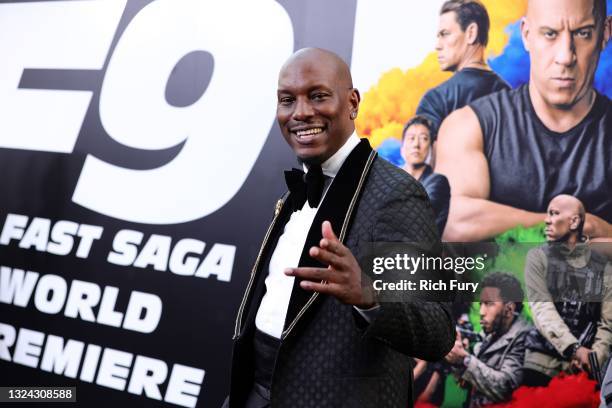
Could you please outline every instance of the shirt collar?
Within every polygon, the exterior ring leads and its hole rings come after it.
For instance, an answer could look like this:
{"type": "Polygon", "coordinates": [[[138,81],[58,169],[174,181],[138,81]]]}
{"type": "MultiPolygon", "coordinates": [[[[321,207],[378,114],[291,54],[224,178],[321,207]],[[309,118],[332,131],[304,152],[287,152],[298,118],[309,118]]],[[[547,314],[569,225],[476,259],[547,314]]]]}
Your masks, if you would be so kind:
{"type": "MultiPolygon", "coordinates": [[[[335,153],[327,160],[323,163],[321,165],[322,170],[324,175],[333,178],[335,177],[346,159],[352,151],[360,142],[360,139],[354,131],[341,148],[335,153]]],[[[307,167],[304,163],[303,167],[305,172],[309,172],[307,167]]]]}

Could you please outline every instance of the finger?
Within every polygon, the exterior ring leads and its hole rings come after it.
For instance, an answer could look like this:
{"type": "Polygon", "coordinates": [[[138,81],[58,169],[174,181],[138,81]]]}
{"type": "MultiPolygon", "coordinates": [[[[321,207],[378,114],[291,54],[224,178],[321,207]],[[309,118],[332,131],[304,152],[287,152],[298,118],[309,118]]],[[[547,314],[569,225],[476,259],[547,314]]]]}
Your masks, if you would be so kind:
{"type": "Polygon", "coordinates": [[[336,284],[332,283],[324,283],[308,281],[300,281],[300,286],[305,290],[316,292],[329,295],[336,296],[340,294],[340,289],[336,284]]]}
{"type": "Polygon", "coordinates": [[[325,238],[331,241],[339,241],[333,230],[330,222],[325,220],[322,224],[322,234],[323,238],[325,238]]]}
{"type": "Polygon", "coordinates": [[[309,255],[314,258],[325,264],[335,266],[333,267],[341,268],[344,266],[343,259],[334,253],[322,248],[316,247],[311,247],[309,251],[309,255]]]}
{"type": "Polygon", "coordinates": [[[330,276],[330,270],[326,268],[300,267],[302,268],[287,268],[284,273],[288,276],[294,276],[302,279],[316,281],[328,280],[330,276]]]}
{"type": "Polygon", "coordinates": [[[347,249],[339,240],[331,240],[327,238],[322,238],[319,243],[319,247],[330,251],[335,253],[339,255],[341,255],[345,253],[347,249]]]}
{"type": "Polygon", "coordinates": [[[459,331],[457,329],[456,331],[456,342],[461,342],[461,335],[459,331]]]}

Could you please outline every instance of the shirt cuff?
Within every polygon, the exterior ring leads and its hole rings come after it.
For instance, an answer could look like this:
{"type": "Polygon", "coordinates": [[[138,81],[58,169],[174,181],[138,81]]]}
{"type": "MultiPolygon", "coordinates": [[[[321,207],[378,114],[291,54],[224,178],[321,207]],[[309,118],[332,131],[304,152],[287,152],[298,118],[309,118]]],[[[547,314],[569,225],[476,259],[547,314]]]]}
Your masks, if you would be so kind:
{"type": "Polygon", "coordinates": [[[378,314],[380,310],[380,305],[378,304],[368,309],[362,309],[356,306],[354,306],[355,309],[366,321],[369,324],[375,319],[378,314]]]}

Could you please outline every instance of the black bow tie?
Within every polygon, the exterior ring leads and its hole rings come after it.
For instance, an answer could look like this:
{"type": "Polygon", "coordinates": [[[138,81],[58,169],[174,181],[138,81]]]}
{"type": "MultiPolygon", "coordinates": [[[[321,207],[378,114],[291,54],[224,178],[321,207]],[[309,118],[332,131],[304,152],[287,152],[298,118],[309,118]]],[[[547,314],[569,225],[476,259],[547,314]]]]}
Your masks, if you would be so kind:
{"type": "Polygon", "coordinates": [[[325,178],[320,165],[311,165],[307,173],[294,168],[290,171],[285,171],[285,176],[286,182],[291,194],[293,212],[294,211],[300,210],[303,206],[307,199],[310,207],[314,208],[318,207],[320,201],[323,193],[325,178]]]}

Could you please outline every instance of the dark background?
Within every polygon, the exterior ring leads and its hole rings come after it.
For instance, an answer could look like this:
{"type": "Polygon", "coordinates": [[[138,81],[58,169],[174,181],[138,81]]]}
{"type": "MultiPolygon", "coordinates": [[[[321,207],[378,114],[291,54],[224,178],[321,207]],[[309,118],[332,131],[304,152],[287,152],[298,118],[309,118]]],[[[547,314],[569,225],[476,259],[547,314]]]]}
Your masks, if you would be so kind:
{"type": "MultiPolygon", "coordinates": [[[[64,317],[63,310],[55,316],[42,313],[33,306],[33,295],[26,309],[14,305],[0,304],[0,322],[14,326],[17,331],[22,327],[84,342],[163,360],[168,364],[168,379],[174,362],[206,370],[197,406],[218,407],[227,393],[233,329],[236,313],[250,270],[277,199],[285,189],[281,170],[294,166],[296,162],[275,124],[248,178],[238,193],[221,209],[203,218],[187,223],[171,225],[153,225],[125,222],[90,211],[72,202],[71,198],[86,155],[91,154],[109,163],[135,169],[156,168],[170,161],[183,145],[160,151],[137,150],[117,143],[105,133],[99,118],[99,94],[108,61],[119,38],[132,19],[149,1],[129,0],[114,38],[104,69],[96,71],[25,69],[19,88],[91,90],[94,94],[73,153],[65,154],[0,148],[0,226],[8,213],[47,218],[54,222],[61,219],[105,227],[103,237],[95,243],[88,259],[74,257],[75,248],[67,257],[18,248],[15,240],[8,246],[0,246],[0,265],[62,276],[69,283],[74,279],[94,282],[101,286],[117,286],[120,290],[116,310],[124,312],[132,290],[157,294],[163,301],[162,319],[154,333],[145,334],[64,317]],[[193,238],[206,242],[205,256],[215,242],[237,246],[231,282],[181,276],[168,272],[113,265],[105,261],[115,233],[123,229],[132,229],[145,233],[143,244],[152,233],[171,236],[174,244],[181,238],[193,238]]],[[[294,32],[294,49],[316,45],[335,51],[350,63],[356,0],[308,0],[281,0],[281,4],[291,18],[294,32]]],[[[78,406],[90,407],[127,406],[161,406],[165,403],[69,378],[9,362],[0,360],[0,386],[77,386],[78,406]]],[[[197,52],[182,58],[168,80],[166,98],[174,106],[188,105],[196,100],[210,79],[214,65],[205,52],[197,52]],[[194,87],[194,72],[202,82],[194,87]]],[[[239,103],[276,104],[275,100],[258,100],[252,94],[239,103]]],[[[223,177],[223,174],[208,174],[201,177],[223,177]]],[[[166,381],[160,389],[164,396],[166,381]]]]}

